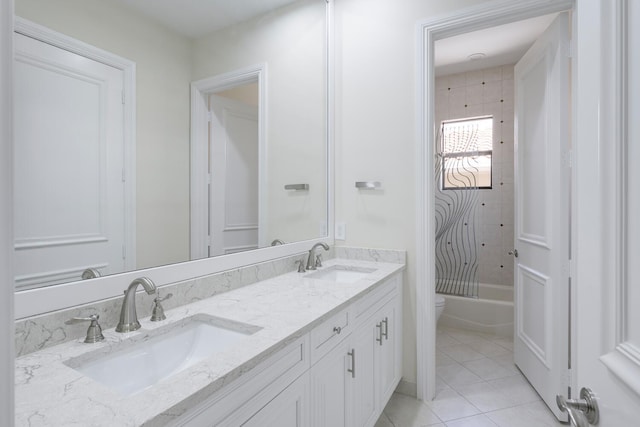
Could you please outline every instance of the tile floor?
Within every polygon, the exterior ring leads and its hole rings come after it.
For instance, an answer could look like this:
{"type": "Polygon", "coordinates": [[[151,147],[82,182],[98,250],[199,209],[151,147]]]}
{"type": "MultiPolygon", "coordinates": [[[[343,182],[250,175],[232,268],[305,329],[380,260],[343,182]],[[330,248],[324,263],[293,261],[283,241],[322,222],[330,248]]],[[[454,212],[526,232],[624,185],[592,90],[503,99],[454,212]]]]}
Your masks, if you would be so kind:
{"type": "Polygon", "coordinates": [[[458,329],[446,328],[438,328],[436,342],[436,368],[437,372],[436,397],[432,402],[420,402],[412,397],[396,393],[392,397],[375,427],[421,427],[425,426],[454,427],[531,427],[567,426],[558,422],[513,363],[513,339],[458,329]]]}

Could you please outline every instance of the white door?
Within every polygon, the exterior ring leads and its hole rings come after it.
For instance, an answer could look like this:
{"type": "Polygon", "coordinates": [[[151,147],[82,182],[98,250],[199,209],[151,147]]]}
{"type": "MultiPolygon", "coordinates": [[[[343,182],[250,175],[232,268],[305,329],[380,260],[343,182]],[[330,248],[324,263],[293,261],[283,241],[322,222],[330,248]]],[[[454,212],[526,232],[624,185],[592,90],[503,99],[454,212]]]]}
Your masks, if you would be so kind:
{"type": "Polygon", "coordinates": [[[211,95],[210,106],[212,112],[211,133],[211,174],[210,219],[211,231],[210,256],[228,254],[258,248],[259,196],[259,155],[258,132],[258,108],[244,103],[218,96],[211,95]]]}
{"type": "MultiPolygon", "coordinates": [[[[640,426],[640,278],[638,271],[640,256],[640,170],[640,27],[640,3],[635,0],[602,0],[580,5],[578,29],[587,28],[590,32],[600,21],[602,33],[621,37],[612,37],[613,43],[602,43],[600,50],[594,48],[593,39],[598,40],[598,32],[579,48],[578,62],[585,61],[578,68],[583,79],[578,83],[577,117],[581,125],[577,131],[577,145],[584,141],[577,164],[577,192],[578,208],[576,256],[577,260],[575,329],[577,387],[589,387],[596,395],[600,413],[598,427],[640,426]],[[593,64],[598,57],[607,63],[595,70],[593,64]],[[607,81],[599,95],[596,87],[607,81]],[[609,16],[602,13],[618,9],[609,16]],[[622,73],[626,59],[626,73],[622,73]],[[590,101],[584,109],[585,99],[590,101]]],[[[577,397],[579,390],[575,390],[573,398],[577,397]]]]}
{"type": "Polygon", "coordinates": [[[519,255],[515,263],[515,305],[514,358],[517,365],[546,403],[559,418],[566,419],[557,407],[555,401],[556,394],[567,392],[568,384],[569,337],[568,333],[569,253],[569,170],[567,160],[569,145],[568,125],[569,89],[568,83],[569,71],[568,43],[570,33],[567,13],[562,13],[515,66],[516,126],[515,144],[516,214],[515,246],[519,255]]]}
{"type": "Polygon", "coordinates": [[[123,110],[122,100],[123,82],[122,71],[84,57],[16,33],[15,37],[14,84],[14,165],[15,193],[14,197],[15,269],[17,288],[26,288],[79,280],[85,268],[96,268],[103,274],[124,271],[124,255],[123,110]]]}

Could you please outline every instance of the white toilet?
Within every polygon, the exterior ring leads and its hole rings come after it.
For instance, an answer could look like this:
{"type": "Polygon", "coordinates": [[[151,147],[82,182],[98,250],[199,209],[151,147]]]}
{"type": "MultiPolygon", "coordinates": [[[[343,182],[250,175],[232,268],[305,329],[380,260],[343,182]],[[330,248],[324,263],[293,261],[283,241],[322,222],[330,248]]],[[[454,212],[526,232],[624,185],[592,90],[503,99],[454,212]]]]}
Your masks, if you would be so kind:
{"type": "Polygon", "coordinates": [[[444,297],[445,296],[439,295],[441,294],[436,294],[436,300],[435,304],[436,308],[436,319],[438,323],[438,321],[441,315],[444,310],[446,301],[444,297]]]}

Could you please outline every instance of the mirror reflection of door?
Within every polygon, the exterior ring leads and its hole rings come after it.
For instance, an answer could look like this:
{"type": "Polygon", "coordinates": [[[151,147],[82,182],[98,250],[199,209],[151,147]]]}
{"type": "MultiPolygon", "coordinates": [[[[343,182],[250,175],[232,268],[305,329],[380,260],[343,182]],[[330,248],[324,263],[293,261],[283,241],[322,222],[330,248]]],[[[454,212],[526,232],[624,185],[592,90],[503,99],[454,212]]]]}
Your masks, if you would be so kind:
{"type": "Polygon", "coordinates": [[[16,34],[15,41],[14,127],[15,131],[14,158],[15,271],[17,288],[28,288],[80,280],[84,270],[92,268],[103,274],[124,271],[126,266],[124,200],[123,71],[29,37],[16,34]]]}
{"type": "Polygon", "coordinates": [[[260,189],[259,174],[258,107],[258,83],[248,83],[210,96],[211,125],[210,130],[210,208],[209,213],[210,237],[209,256],[228,254],[259,248],[259,193],[260,189]]]}

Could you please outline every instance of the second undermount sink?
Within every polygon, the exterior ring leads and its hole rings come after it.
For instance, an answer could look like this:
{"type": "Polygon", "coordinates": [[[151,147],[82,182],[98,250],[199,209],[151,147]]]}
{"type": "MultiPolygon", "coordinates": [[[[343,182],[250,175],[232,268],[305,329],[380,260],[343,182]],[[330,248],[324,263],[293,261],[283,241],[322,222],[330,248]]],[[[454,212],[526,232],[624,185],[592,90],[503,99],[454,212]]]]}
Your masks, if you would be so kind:
{"type": "Polygon", "coordinates": [[[307,275],[306,278],[316,279],[344,283],[353,283],[365,277],[377,269],[369,268],[348,266],[338,265],[334,265],[307,275]]]}
{"type": "Polygon", "coordinates": [[[162,331],[154,331],[140,341],[131,343],[124,342],[112,350],[102,354],[83,356],[69,360],[66,364],[96,381],[126,396],[130,396],[174,375],[215,354],[224,351],[242,339],[262,329],[258,327],[204,315],[197,315],[168,326],[162,331]]]}

